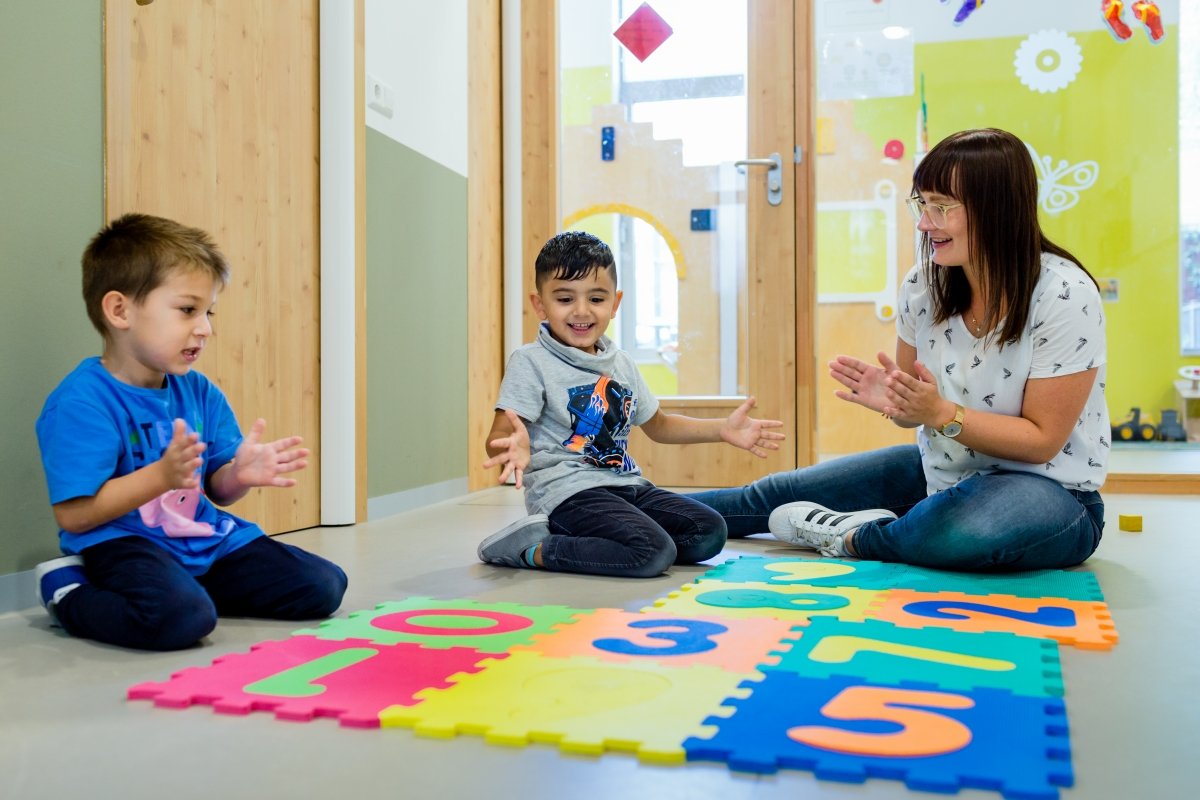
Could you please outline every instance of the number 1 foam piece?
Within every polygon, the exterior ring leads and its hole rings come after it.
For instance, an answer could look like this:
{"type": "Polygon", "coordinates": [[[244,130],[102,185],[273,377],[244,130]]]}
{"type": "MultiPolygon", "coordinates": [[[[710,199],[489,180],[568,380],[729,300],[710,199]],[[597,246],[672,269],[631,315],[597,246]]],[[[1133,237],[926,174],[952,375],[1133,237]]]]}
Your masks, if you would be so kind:
{"type": "Polygon", "coordinates": [[[993,689],[977,689],[966,692],[932,691],[873,684],[847,677],[818,679],[773,670],[760,681],[744,681],[749,697],[731,699],[732,714],[707,719],[716,733],[683,742],[689,760],[724,761],[734,770],[771,774],[784,767],[813,771],[818,778],[860,783],[871,777],[903,780],[911,789],[949,793],[965,788],[996,789],[1009,799],[1050,800],[1059,796],[1056,788],[1073,785],[1064,705],[1057,699],[1024,697],[993,689]]]}
{"type": "Polygon", "coordinates": [[[471,600],[439,600],[426,597],[412,597],[402,601],[381,603],[374,610],[353,612],[345,619],[333,619],[323,622],[316,628],[297,631],[297,635],[310,635],[325,639],[363,638],[380,644],[413,643],[432,648],[462,646],[490,653],[504,653],[512,646],[529,643],[534,635],[549,631],[556,625],[572,621],[579,615],[591,614],[595,609],[578,609],[561,606],[528,606],[511,603],[481,603],[471,600]]]}
{"type": "Polygon", "coordinates": [[[915,682],[942,689],[963,690],[987,687],[1035,697],[1061,696],[1064,692],[1057,644],[1051,640],[1018,636],[1008,633],[969,633],[937,628],[903,628],[881,621],[847,622],[830,618],[813,618],[790,649],[781,653],[776,664],[763,664],[762,671],[782,670],[813,678],[845,676],[873,682],[911,685],[915,682]]]}
{"type": "Polygon", "coordinates": [[[468,648],[427,649],[412,644],[382,645],[362,639],[321,640],[308,636],[297,636],[288,640],[263,642],[252,646],[250,653],[232,654],[215,659],[211,666],[190,668],[177,672],[167,682],[138,684],[128,690],[127,699],[150,699],[159,707],[182,708],[195,704],[211,705],[217,713],[247,714],[254,710],[273,711],[278,719],[305,721],[318,717],[336,717],[344,727],[379,727],[379,713],[385,708],[415,703],[414,694],[430,687],[445,687],[447,676],[474,671],[487,654],[468,648]]]}
{"type": "Polygon", "coordinates": [[[584,655],[608,662],[652,662],[674,667],[685,667],[701,664],[719,667],[733,673],[756,674],[764,655],[798,630],[792,622],[767,617],[733,620],[714,618],[688,618],[666,613],[637,613],[611,609],[596,609],[594,613],[580,617],[574,622],[556,627],[553,632],[536,635],[534,644],[514,646],[510,652],[531,651],[548,657],[567,658],[584,655]]]}
{"type": "Polygon", "coordinates": [[[868,608],[883,592],[856,588],[800,585],[778,585],[750,582],[735,583],[703,579],[695,583],[685,585],[665,598],[655,601],[652,607],[643,609],[644,614],[661,610],[680,615],[711,616],[741,618],[773,617],[787,621],[802,622],[819,615],[858,620],[866,618],[868,608]]]}
{"type": "Polygon", "coordinates": [[[627,663],[605,662],[590,657],[546,658],[532,652],[518,652],[501,661],[488,662],[480,672],[450,678],[456,683],[451,689],[423,691],[419,705],[389,708],[380,714],[382,727],[411,727],[419,735],[449,739],[459,733],[482,734],[489,743],[516,746],[536,742],[557,744],[564,752],[598,755],[608,750],[633,752],[643,761],[655,763],[682,763],[685,759],[683,740],[704,730],[704,717],[728,698],[742,694],[737,687],[744,676],[706,665],[678,669],[647,662],[627,663]]]}
{"type": "Polygon", "coordinates": [[[1112,648],[1119,638],[1106,605],[1102,603],[994,595],[982,596],[947,592],[929,593],[896,589],[880,597],[870,609],[870,616],[906,627],[940,627],[963,631],[1009,632],[1028,637],[1043,637],[1083,649],[1107,650],[1112,648]]]}

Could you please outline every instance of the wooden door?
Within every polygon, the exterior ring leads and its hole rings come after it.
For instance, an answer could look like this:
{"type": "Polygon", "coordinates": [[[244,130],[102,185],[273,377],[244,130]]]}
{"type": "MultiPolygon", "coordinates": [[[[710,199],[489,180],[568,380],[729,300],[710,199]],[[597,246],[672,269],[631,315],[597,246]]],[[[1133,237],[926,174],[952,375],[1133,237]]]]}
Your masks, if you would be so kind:
{"type": "MultiPolygon", "coordinates": [[[[658,349],[664,369],[631,326],[622,329],[621,346],[636,353],[644,374],[656,371],[667,390],[655,389],[664,412],[724,418],[750,393],[758,399],[757,416],[782,420],[787,438],[780,451],[764,460],[722,444],[658,445],[635,429],[630,450],[650,479],[663,486],[695,487],[735,485],[812,459],[812,340],[809,316],[797,313],[811,302],[812,279],[808,271],[811,171],[803,156],[809,140],[807,94],[796,83],[808,76],[808,7],[789,0],[751,0],[722,3],[651,2],[662,21],[639,22],[666,36],[656,54],[635,42],[626,53],[614,44],[612,65],[582,64],[580,30],[592,31],[601,59],[623,20],[647,13],[635,3],[614,3],[612,18],[568,19],[562,15],[597,12],[542,0],[522,2],[522,160],[524,296],[533,291],[533,262],[544,239],[562,229],[585,228],[609,242],[620,263],[631,256],[622,239],[637,226],[654,229],[661,257],[673,263],[677,310],[665,327],[674,339],[658,349]],[[744,142],[744,150],[707,158],[688,157],[687,132],[679,139],[635,118],[637,102],[693,101],[700,96],[732,101],[732,138],[744,142]],[[737,172],[734,161],[773,157],[781,163],[771,176],[783,182],[770,198],[767,168],[755,164],[737,172]],[[687,15],[732,14],[728,27],[696,24],[687,15]],[[734,49],[744,53],[744,62],[712,66],[734,49]],[[678,62],[654,76],[655,59],[678,62]],[[698,48],[698,58],[679,58],[684,47],[698,48]],[[567,52],[562,49],[562,30],[574,39],[567,52]],[[631,75],[644,66],[651,79],[631,75]]],[[[641,281],[625,277],[622,314],[632,314],[630,295],[644,290],[641,281]]],[[[716,106],[699,111],[700,126],[726,123],[716,106]]],[[[531,340],[538,321],[525,309],[524,335],[531,340]]]]}
{"type": "Polygon", "coordinates": [[[259,416],[267,419],[267,436],[301,435],[313,453],[294,490],[254,490],[231,510],[258,523],[270,534],[319,525],[320,497],[318,95],[317,0],[217,0],[137,4],[123,0],[105,0],[105,208],[108,219],[133,211],[163,216],[210,231],[229,260],[234,274],[218,301],[214,336],[198,367],[224,390],[244,430],[259,416]]]}

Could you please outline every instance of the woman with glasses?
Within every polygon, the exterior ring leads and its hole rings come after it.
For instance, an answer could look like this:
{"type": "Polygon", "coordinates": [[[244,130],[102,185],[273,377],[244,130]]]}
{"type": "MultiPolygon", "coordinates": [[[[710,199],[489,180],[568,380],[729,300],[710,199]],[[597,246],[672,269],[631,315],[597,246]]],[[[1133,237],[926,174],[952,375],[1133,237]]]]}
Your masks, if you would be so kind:
{"type": "Polygon", "coordinates": [[[876,364],[840,355],[828,367],[843,388],[836,396],[889,418],[900,427],[916,428],[916,443],[856,454],[768,477],[745,486],[693,494],[725,517],[731,538],[769,530],[776,538],[833,557],[855,557],[959,570],[1024,570],[1067,567],[1085,561],[1097,547],[1103,526],[1103,503],[1098,491],[1106,476],[1110,426],[1105,399],[1105,316],[1096,282],[1073,255],[1044,236],[1037,217],[1038,185],[1030,152],[1019,138],[1002,130],[980,129],[953,134],[935,146],[916,167],[909,204],[920,236],[920,263],[907,274],[899,294],[895,358],[879,352],[876,364]]]}

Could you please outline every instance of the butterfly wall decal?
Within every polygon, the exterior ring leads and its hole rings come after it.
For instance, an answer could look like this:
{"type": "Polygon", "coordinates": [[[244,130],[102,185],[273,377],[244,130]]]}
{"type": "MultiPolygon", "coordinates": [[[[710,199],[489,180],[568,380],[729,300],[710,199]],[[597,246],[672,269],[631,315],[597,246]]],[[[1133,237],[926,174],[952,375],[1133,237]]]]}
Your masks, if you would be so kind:
{"type": "Polygon", "coordinates": [[[1038,199],[1041,207],[1047,214],[1056,215],[1071,208],[1079,202],[1081,192],[1093,186],[1097,181],[1100,169],[1098,163],[1090,160],[1072,164],[1061,158],[1057,164],[1052,166],[1052,157],[1048,155],[1039,155],[1033,145],[1026,144],[1034,163],[1038,178],[1038,199]]]}

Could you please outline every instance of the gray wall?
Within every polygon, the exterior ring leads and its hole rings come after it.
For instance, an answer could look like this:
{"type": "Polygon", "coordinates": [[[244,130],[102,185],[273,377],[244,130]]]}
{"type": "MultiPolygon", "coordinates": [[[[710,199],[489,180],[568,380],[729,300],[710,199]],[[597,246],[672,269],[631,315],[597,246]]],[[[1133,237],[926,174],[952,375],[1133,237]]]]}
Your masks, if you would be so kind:
{"type": "MultiPolygon", "coordinates": [[[[369,127],[366,131],[368,497],[378,498],[466,476],[466,370],[468,321],[466,300],[467,252],[466,178],[369,127]]],[[[488,336],[495,332],[476,330],[475,335],[488,336]]]]}
{"type": "Polygon", "coordinates": [[[46,395],[81,358],[98,353],[99,338],[87,321],[80,295],[80,253],[103,222],[102,183],[103,158],[101,7],[99,0],[28,2],[5,1],[0,5],[0,218],[0,419],[0,575],[31,569],[39,561],[59,555],[56,529],[50,510],[33,426],[46,395]]]}

